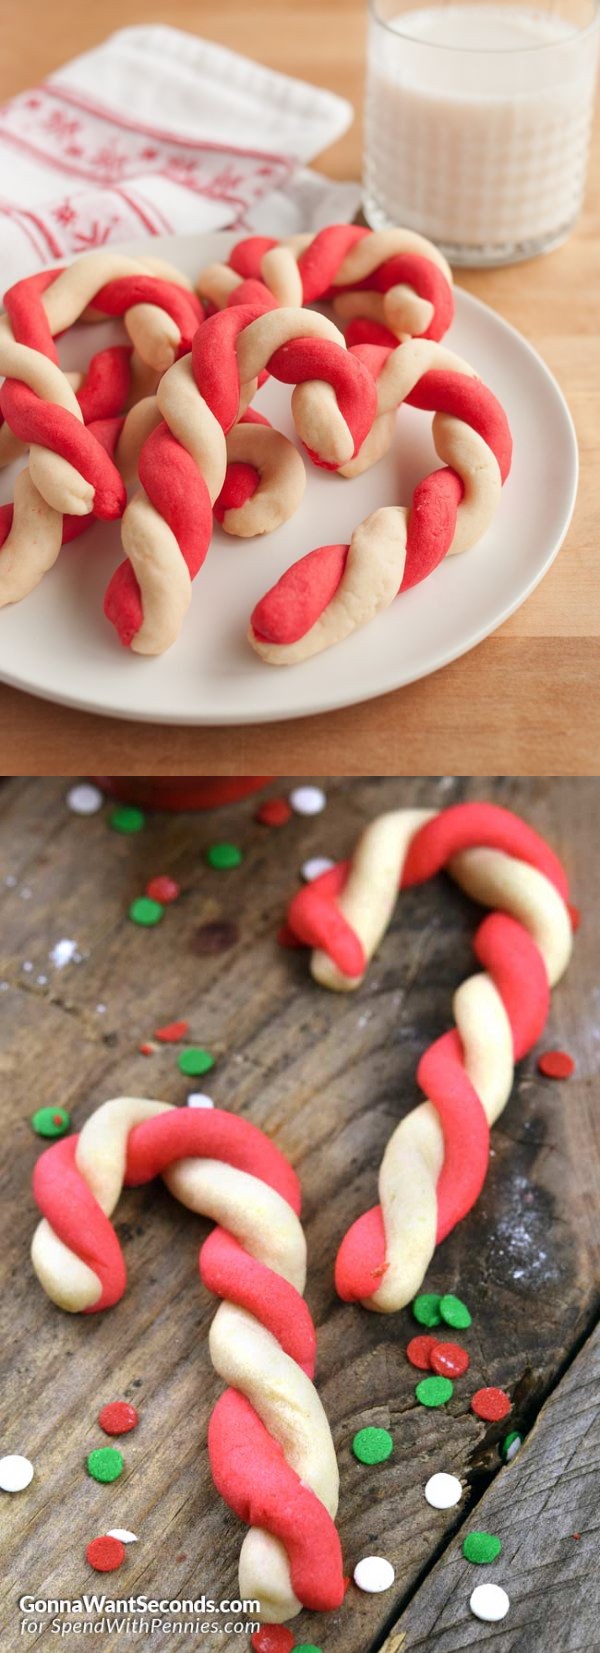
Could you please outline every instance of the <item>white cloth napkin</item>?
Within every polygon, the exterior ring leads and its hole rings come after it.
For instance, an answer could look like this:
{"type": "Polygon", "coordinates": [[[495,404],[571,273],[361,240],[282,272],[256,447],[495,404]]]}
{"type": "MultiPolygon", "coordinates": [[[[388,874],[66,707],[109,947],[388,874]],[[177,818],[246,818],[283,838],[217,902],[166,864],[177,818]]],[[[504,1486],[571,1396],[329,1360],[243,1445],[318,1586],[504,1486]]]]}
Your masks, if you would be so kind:
{"type": "Polygon", "coordinates": [[[7,193],[0,196],[0,234],[2,290],[31,270],[114,242],[163,234],[225,228],[283,235],[354,217],[360,196],[358,184],[338,184],[307,169],[306,163],[340,135],[353,119],[352,105],[332,93],[272,71],[212,43],[161,25],[126,28],[66,65],[33,90],[21,94],[0,109],[0,171],[7,193]]]}

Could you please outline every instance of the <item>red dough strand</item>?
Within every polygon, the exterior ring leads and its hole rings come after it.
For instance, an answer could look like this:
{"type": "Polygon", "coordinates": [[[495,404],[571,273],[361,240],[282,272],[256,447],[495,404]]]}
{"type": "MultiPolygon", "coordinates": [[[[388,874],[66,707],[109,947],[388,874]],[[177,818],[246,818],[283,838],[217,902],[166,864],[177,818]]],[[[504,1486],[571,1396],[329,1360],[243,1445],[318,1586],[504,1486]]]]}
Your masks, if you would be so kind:
{"type": "Polygon", "coordinates": [[[306,1302],[292,1286],[245,1252],[235,1237],[217,1227],[204,1243],[200,1256],[200,1272],[204,1285],[215,1295],[233,1301],[263,1321],[288,1355],[298,1363],[311,1379],[314,1375],[316,1352],[316,1333],[306,1302]]]}
{"type": "Polygon", "coordinates": [[[287,1462],[280,1446],[270,1435],[245,1396],[233,1389],[227,1389],[217,1402],[209,1422],[208,1439],[211,1468],[217,1491],[247,1525],[266,1529],[279,1537],[288,1553],[293,1590],[306,1607],[315,1611],[324,1611],[341,1604],[344,1594],[338,1534],[325,1508],[287,1462]],[[333,1600],[332,1581],[336,1582],[333,1600]]]}
{"type": "Polygon", "coordinates": [[[37,443],[60,455],[70,462],[94,488],[94,515],[108,520],[121,516],[126,502],[126,490],[117,468],[88,427],[79,422],[75,415],[53,403],[45,403],[25,384],[18,380],[6,378],[0,391],[0,407],[15,436],[26,444],[37,443]]]}
{"type": "MultiPolygon", "coordinates": [[[[143,444],[139,461],[139,477],[151,502],[174,533],[192,579],[202,566],[209,547],[212,531],[212,511],[210,498],[206,484],[193,459],[172,435],[167,425],[162,421],[143,444]]],[[[122,643],[128,647],[143,623],[143,609],[139,585],[131,563],[125,560],[116,570],[106,590],[104,601],[104,614],[114,624],[122,643]]]]}
{"type": "Polygon", "coordinates": [[[78,1138],[75,1134],[56,1142],[39,1157],[33,1175],[33,1191],[37,1204],[62,1242],[79,1257],[101,1279],[102,1295],[88,1312],[95,1312],[114,1305],[123,1295],[126,1285],[126,1270],[118,1238],[111,1223],[88,1188],[76,1167],[75,1156],[78,1138]]]}

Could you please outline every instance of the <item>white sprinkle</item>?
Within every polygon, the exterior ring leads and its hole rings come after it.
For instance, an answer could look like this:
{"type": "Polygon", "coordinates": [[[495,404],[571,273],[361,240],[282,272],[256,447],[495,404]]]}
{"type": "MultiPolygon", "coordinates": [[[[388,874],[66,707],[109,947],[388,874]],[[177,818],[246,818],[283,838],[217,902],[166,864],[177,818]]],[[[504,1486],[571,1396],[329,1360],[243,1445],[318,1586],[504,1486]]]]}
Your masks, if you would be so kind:
{"type": "Polygon", "coordinates": [[[9,990],[9,985],[8,981],[0,981],[0,992],[5,992],[9,990]]]}
{"type": "Polygon", "coordinates": [[[30,961],[25,961],[22,965],[22,970],[26,973],[31,973],[33,970],[33,963],[30,961]]]}
{"type": "Polygon", "coordinates": [[[137,1536],[126,1529],[108,1529],[106,1536],[109,1536],[119,1540],[125,1544],[138,1541],[137,1536]]]}
{"type": "Polygon", "coordinates": [[[5,1456],[0,1459],[0,1488],[7,1492],[19,1492],[29,1485],[33,1477],[34,1471],[33,1465],[26,1457],[15,1454],[5,1456]]]}
{"type": "Polygon", "coordinates": [[[503,1619],[508,1612],[510,1604],[508,1594],[499,1586],[491,1583],[478,1585],[473,1591],[470,1598],[470,1608],[474,1615],[481,1620],[488,1622],[494,1622],[503,1619]]]}
{"type": "Polygon", "coordinates": [[[190,1093],[187,1098],[187,1106],[194,1108],[202,1108],[206,1109],[214,1107],[214,1103],[211,1097],[205,1093],[190,1093]]]}
{"type": "Polygon", "coordinates": [[[518,1435],[508,1448],[504,1454],[505,1461],[508,1462],[514,1458],[522,1446],[522,1437],[518,1435]]]}
{"type": "Polygon", "coordinates": [[[32,893],[30,887],[24,885],[19,892],[21,899],[29,899],[32,893]]]}
{"type": "Polygon", "coordinates": [[[367,1556],[359,1561],[354,1570],[354,1581],[361,1590],[370,1593],[379,1593],[388,1589],[394,1581],[395,1575],[393,1566],[386,1558],[375,1556],[367,1556]]]}
{"type": "Polygon", "coordinates": [[[441,1510],[453,1507],[461,1500],[463,1490],[460,1480],[454,1475],[439,1471],[431,1476],[425,1486],[425,1496],[427,1501],[433,1508],[441,1510]]]}
{"type": "Polygon", "coordinates": [[[39,974],[36,979],[37,985],[43,986],[47,984],[48,977],[45,974],[39,974]]]}
{"type": "Polygon", "coordinates": [[[62,938],[54,946],[49,955],[51,961],[57,969],[62,969],[70,962],[77,959],[78,949],[78,945],[76,941],[66,938],[62,938]]]}
{"type": "Polygon", "coordinates": [[[12,875],[7,875],[4,880],[6,887],[11,888],[16,887],[18,881],[16,876],[12,875]]]}
{"type": "Polygon", "coordinates": [[[333,868],[335,864],[333,860],[327,857],[313,857],[305,862],[302,866],[301,873],[306,882],[311,882],[318,878],[333,868]]]}
{"type": "Polygon", "coordinates": [[[80,784],[71,788],[67,794],[66,799],[67,806],[73,813],[85,816],[94,814],[102,807],[103,799],[101,792],[94,786],[87,784],[80,784]]]}
{"type": "Polygon", "coordinates": [[[104,1014],[106,1011],[106,1006],[103,1002],[96,1005],[96,1013],[100,1015],[104,1014]]]}
{"type": "Polygon", "coordinates": [[[289,801],[293,810],[300,815],[311,816],[320,813],[326,806],[326,795],[320,788],[309,786],[295,788],[289,795],[289,801]]]}

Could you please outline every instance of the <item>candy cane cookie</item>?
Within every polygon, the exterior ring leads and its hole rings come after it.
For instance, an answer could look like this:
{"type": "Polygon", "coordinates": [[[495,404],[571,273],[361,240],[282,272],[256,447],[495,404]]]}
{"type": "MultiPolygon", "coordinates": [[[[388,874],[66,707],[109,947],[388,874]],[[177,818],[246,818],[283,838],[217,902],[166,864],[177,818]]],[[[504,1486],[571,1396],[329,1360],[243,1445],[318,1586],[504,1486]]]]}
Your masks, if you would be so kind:
{"type": "Polygon", "coordinates": [[[300,503],[305,490],[306,474],[300,453],[283,434],[272,427],[269,420],[252,408],[248,408],[226,436],[227,468],[224,484],[214,504],[214,515],[226,533],[239,537],[252,537],[273,531],[292,516],[300,503]]]}
{"type": "MultiPolygon", "coordinates": [[[[302,499],[306,482],[306,472],[300,455],[292,443],[271,425],[267,417],[249,407],[228,433],[226,439],[227,468],[222,488],[213,505],[214,516],[226,533],[240,537],[252,537],[271,532],[291,517],[302,499]]],[[[162,421],[156,395],[143,399],[130,410],[124,422],[117,449],[117,461],[124,480],[129,483],[136,480],[143,444],[162,421]]]]}
{"type": "Polygon", "coordinates": [[[209,1334],[212,1364],[228,1387],[217,1402],[209,1424],[209,1455],[216,1489],[249,1529],[242,1546],[239,1569],[240,1597],[260,1601],[261,1618],[276,1623],[295,1615],[302,1606],[321,1611],[340,1606],[344,1591],[339,1540],[334,1523],[338,1499],[338,1469],[328,1422],[313,1383],[316,1332],[304,1298],[306,1247],[300,1220],[300,1192],[297,1178],[285,1157],[256,1125],[223,1111],[180,1110],[163,1103],[128,1097],[108,1101],[91,1115],[80,1134],[62,1139],[41,1155],[34,1170],[33,1189],[42,1217],[32,1241],[32,1259],[37,1276],[51,1300],[68,1312],[98,1312],[120,1301],[126,1286],[125,1264],[111,1218],[123,1186],[138,1186],[161,1174],[171,1193],[186,1207],[218,1223],[200,1250],[200,1273],[206,1287],[222,1299],[209,1334]]]}
{"type": "MultiPolygon", "coordinates": [[[[446,556],[469,550],[483,535],[493,519],[511,463],[512,443],[506,415],[492,392],[480,381],[468,363],[435,342],[412,338],[391,351],[372,345],[354,346],[348,354],[362,361],[377,382],[378,416],[357,455],[341,470],[347,477],[360,473],[389,447],[394,410],[403,403],[434,413],[432,432],[434,447],[444,466],[417,483],[409,506],[383,506],[366,518],[354,532],[350,543],[321,546],[298,559],[259,602],[252,613],[248,638],[255,651],[270,665],[294,665],[341,641],[389,606],[397,595],[424,580],[446,556]]],[[[301,408],[301,385],[296,394],[301,408]]]]}
{"type": "Polygon", "coordinates": [[[572,952],[572,929],[567,878],[560,862],[543,839],[511,812],[494,805],[468,803],[441,811],[401,810],[382,815],[365,829],[349,862],[339,864],[299,892],[292,901],[287,919],[296,937],[312,948],[311,973],[319,984],[339,992],[356,989],[392,918],[398,890],[423,882],[444,868],[472,899],[494,910],[478,928],[472,945],[483,972],[462,983],[454,997],[455,1027],[430,1046],[420,1061],[416,1077],[428,1100],[407,1113],[388,1142],[379,1174],[379,1204],[359,1218],[344,1237],[336,1262],[336,1285],[342,1298],[388,1314],[408,1303],[419,1290],[435,1248],[469,1211],[479,1196],[487,1171],[490,1130],[510,1098],[515,1065],[539,1039],[548,1014],[550,990],[562,977],[572,952]]]}
{"type": "Polygon", "coordinates": [[[6,376],[0,391],[0,410],[13,435],[30,447],[29,467],[32,480],[45,502],[61,513],[85,515],[90,512],[109,519],[122,514],[126,495],[116,466],[84,424],[73,388],[59,366],[54,338],[90,312],[97,316],[123,316],[131,339],[142,359],[159,373],[172,363],[178,353],[187,350],[204,313],[194,294],[185,289],[185,278],[172,269],[169,279],[154,273],[156,265],[111,253],[95,253],[62,270],[47,270],[14,285],[5,295],[5,314],[0,319],[0,373],[6,376]]]}
{"type": "Polygon", "coordinates": [[[400,228],[374,232],[356,225],[341,224],[327,227],[314,234],[297,235],[281,242],[265,236],[251,236],[234,245],[227,263],[214,263],[201,272],[196,286],[202,298],[222,309],[242,283],[261,281],[280,305],[298,305],[330,299],[340,319],[351,322],[347,342],[369,342],[391,345],[407,335],[440,340],[453,320],[452,274],[446,260],[434,244],[414,232],[400,228]]]}
{"type": "Polygon", "coordinates": [[[195,334],[191,354],[177,362],[163,375],[156,392],[156,405],[162,419],[142,443],[138,468],[141,490],[131,499],[123,518],[122,541],[128,560],[116,570],[106,593],[105,611],[125,645],[144,655],[164,652],[176,639],[191,598],[191,582],[204,562],[212,532],[212,509],[224,485],[227,463],[227,436],[247,408],[264,369],[282,382],[294,385],[292,408],[298,433],[313,461],[333,470],[349,462],[360,450],[377,413],[377,390],[371,370],[346,349],[343,336],[331,321],[316,312],[234,305],[209,317],[195,334]],[[296,402],[297,388],[302,387],[303,397],[296,402]]]}
{"type": "MultiPolygon", "coordinates": [[[[64,515],[49,506],[37,489],[27,466],[16,477],[13,503],[0,506],[0,607],[22,600],[34,589],[56,561],[61,546],[81,534],[94,521],[90,516],[64,515]]],[[[132,378],[131,347],[114,346],[99,352],[91,359],[86,373],[68,375],[86,426],[111,459],[115,458],[123,423],[121,415],[131,393],[132,378]]]]}

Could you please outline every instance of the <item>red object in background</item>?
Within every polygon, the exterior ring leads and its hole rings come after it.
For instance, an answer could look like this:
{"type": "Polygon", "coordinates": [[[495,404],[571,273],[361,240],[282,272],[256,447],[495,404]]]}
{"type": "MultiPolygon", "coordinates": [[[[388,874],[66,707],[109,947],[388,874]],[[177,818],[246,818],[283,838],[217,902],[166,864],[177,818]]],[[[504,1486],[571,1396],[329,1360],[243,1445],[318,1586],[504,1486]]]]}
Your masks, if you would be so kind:
{"type": "Polygon", "coordinates": [[[262,789],[273,778],[269,776],[251,777],[228,776],[220,777],[203,776],[189,777],[174,776],[161,778],[120,776],[116,777],[96,776],[90,778],[105,791],[128,803],[145,808],[180,811],[209,809],[237,801],[262,789]]]}

